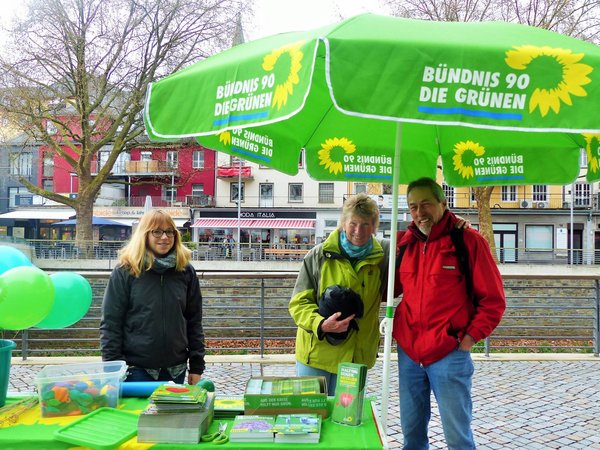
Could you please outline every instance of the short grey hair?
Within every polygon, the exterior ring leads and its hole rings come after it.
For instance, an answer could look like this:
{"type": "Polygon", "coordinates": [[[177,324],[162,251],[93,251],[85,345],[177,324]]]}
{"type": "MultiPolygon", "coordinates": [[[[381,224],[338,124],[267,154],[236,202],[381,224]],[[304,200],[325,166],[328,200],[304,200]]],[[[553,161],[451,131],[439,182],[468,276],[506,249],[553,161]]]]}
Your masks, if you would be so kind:
{"type": "Polygon", "coordinates": [[[359,193],[345,200],[339,223],[339,228],[341,229],[346,220],[355,215],[364,218],[372,220],[376,231],[379,225],[379,209],[376,202],[368,195],[364,193],[359,193]]]}

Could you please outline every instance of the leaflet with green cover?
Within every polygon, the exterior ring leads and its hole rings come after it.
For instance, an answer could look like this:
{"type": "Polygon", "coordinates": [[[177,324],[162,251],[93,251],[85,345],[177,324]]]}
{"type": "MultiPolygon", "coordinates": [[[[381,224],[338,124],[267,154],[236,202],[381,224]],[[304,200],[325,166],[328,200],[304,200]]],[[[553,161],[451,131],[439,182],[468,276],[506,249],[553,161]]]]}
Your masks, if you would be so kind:
{"type": "Polygon", "coordinates": [[[343,362],[338,365],[338,371],[335,400],[332,412],[332,421],[349,425],[359,425],[362,420],[362,415],[365,392],[366,377],[367,369],[366,365],[346,362],[343,362]]]}
{"type": "Polygon", "coordinates": [[[319,414],[313,414],[308,413],[304,414],[281,414],[277,416],[274,428],[275,434],[274,442],[291,443],[319,443],[320,437],[322,419],[319,414]]]}

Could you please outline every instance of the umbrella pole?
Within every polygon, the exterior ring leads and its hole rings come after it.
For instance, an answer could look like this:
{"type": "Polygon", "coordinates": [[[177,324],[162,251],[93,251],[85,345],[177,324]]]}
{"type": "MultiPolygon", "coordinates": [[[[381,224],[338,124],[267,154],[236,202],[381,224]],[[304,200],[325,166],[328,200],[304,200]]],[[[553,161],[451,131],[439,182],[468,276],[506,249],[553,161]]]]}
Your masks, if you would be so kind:
{"type": "Polygon", "coordinates": [[[385,317],[382,321],[380,327],[380,331],[384,336],[384,350],[382,384],[381,407],[381,422],[386,441],[387,441],[387,421],[388,415],[389,383],[392,337],[392,331],[394,311],[394,288],[396,257],[396,244],[398,209],[398,203],[400,171],[400,155],[402,135],[402,124],[398,121],[396,129],[396,136],[393,167],[393,179],[391,228],[388,272],[387,297],[385,317]]]}

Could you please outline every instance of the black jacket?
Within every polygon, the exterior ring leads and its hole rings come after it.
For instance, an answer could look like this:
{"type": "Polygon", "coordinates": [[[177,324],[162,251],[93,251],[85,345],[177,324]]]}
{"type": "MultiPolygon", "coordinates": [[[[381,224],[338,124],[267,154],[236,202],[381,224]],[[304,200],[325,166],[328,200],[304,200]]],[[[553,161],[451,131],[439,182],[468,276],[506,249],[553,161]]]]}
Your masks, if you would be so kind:
{"type": "Polygon", "coordinates": [[[103,361],[124,360],[128,365],[155,369],[166,368],[189,362],[190,373],[204,373],[205,357],[204,334],[202,324],[202,299],[198,279],[194,268],[189,264],[183,272],[170,269],[161,274],[153,270],[145,272],[138,278],[132,277],[126,268],[119,266],[113,270],[104,295],[100,328],[100,341],[103,361]]]}

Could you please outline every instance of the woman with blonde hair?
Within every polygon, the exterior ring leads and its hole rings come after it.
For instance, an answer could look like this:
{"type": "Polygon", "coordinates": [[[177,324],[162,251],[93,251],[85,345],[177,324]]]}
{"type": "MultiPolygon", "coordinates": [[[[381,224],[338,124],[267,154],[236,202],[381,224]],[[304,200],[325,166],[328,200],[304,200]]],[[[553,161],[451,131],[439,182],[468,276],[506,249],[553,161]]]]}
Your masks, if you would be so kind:
{"type": "Polygon", "coordinates": [[[181,236],[172,218],[164,211],[156,209],[145,213],[127,245],[119,253],[119,263],[112,273],[104,295],[100,328],[100,341],[103,361],[124,360],[128,366],[127,381],[174,381],[182,384],[185,380],[186,369],[189,370],[187,382],[194,385],[199,381],[205,368],[205,348],[202,321],[202,299],[196,271],[190,263],[191,253],[182,243],[181,236]]]}

